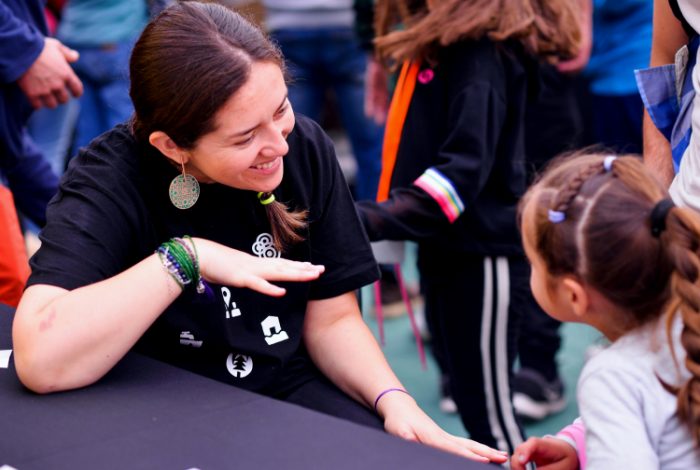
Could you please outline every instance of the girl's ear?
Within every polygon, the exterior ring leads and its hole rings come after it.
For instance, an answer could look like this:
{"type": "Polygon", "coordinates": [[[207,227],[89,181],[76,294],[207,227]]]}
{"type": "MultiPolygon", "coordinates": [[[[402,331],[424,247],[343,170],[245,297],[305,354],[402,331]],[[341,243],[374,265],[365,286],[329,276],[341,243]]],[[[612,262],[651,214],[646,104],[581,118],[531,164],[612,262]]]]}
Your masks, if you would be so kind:
{"type": "Polygon", "coordinates": [[[180,148],[167,134],[161,131],[155,131],[149,135],[149,143],[169,159],[173,161],[178,167],[183,164],[187,164],[189,159],[187,153],[180,148]]]}
{"type": "Polygon", "coordinates": [[[568,276],[562,279],[563,294],[570,304],[572,311],[577,317],[581,318],[588,312],[590,305],[590,297],[585,287],[576,279],[568,276]]]}

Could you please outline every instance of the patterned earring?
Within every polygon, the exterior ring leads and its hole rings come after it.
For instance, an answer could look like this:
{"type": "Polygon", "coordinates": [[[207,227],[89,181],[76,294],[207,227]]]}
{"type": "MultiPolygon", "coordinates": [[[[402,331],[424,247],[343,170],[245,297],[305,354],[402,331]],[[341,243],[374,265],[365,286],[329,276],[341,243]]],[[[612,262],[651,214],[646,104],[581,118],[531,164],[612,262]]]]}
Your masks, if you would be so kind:
{"type": "Polygon", "coordinates": [[[200,189],[199,184],[195,177],[185,172],[184,162],[181,158],[182,173],[174,178],[171,182],[169,189],[169,196],[173,205],[179,209],[188,209],[194,206],[198,199],[200,194],[200,189]]]}

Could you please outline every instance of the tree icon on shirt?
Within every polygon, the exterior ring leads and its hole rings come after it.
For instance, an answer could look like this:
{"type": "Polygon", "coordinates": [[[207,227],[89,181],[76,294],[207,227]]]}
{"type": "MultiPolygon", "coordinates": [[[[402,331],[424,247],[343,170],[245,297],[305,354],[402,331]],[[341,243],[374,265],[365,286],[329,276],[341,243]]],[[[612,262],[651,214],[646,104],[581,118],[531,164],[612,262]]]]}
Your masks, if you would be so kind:
{"type": "Polygon", "coordinates": [[[244,370],[245,372],[245,360],[242,355],[238,354],[239,355],[236,355],[234,360],[233,365],[234,370],[243,372],[244,370]]]}
{"type": "Polygon", "coordinates": [[[226,363],[228,372],[233,376],[237,378],[243,378],[250,374],[253,368],[253,362],[251,357],[238,353],[229,353],[226,363]]]}

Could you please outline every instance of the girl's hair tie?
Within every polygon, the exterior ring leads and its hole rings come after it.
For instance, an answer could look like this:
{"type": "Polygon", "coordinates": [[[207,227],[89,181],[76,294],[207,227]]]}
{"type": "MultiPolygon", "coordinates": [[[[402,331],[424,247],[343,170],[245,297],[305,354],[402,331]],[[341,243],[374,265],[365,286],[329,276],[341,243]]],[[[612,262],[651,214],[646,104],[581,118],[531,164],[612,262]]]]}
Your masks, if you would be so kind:
{"type": "Polygon", "coordinates": [[[566,214],[563,212],[550,209],[548,212],[548,217],[549,221],[555,224],[557,224],[563,222],[566,218],[566,214]]]}
{"type": "Polygon", "coordinates": [[[663,199],[658,201],[652,209],[650,214],[651,232],[655,238],[659,238],[661,234],[666,228],[666,219],[669,212],[675,205],[671,199],[663,199]]]}
{"type": "Polygon", "coordinates": [[[609,173],[610,172],[612,171],[613,163],[617,158],[617,156],[613,155],[608,155],[610,156],[606,156],[603,162],[603,166],[605,171],[609,173]]]}

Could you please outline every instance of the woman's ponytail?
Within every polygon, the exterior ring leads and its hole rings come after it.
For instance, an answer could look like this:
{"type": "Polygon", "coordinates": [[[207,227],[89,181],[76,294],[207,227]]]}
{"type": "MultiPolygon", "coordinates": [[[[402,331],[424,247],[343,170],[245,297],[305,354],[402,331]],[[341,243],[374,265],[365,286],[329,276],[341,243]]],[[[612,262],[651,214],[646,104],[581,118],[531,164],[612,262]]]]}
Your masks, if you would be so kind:
{"type": "Polygon", "coordinates": [[[308,212],[304,210],[302,211],[290,211],[288,207],[283,203],[276,200],[274,194],[270,193],[259,193],[258,198],[265,208],[267,217],[271,227],[274,246],[278,251],[282,252],[291,245],[301,242],[305,239],[300,233],[307,225],[306,219],[308,212]]]}

